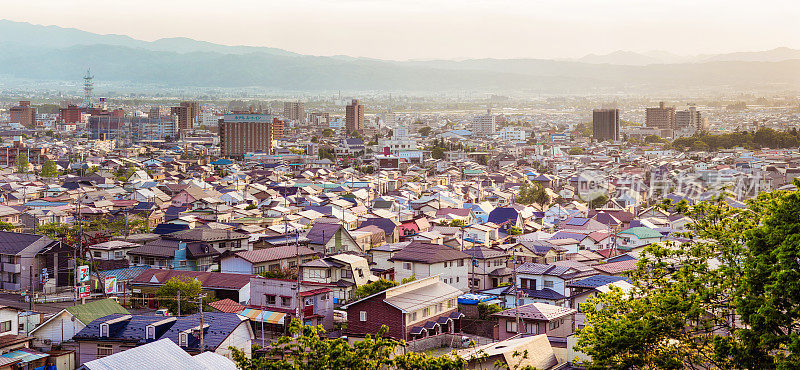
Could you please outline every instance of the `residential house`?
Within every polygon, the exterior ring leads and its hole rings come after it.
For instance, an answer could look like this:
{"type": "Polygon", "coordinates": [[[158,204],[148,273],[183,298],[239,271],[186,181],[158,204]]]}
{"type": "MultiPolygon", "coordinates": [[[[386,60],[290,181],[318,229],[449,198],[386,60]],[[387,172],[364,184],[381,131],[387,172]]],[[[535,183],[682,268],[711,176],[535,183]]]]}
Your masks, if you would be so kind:
{"type": "Polygon", "coordinates": [[[566,344],[566,338],[574,333],[575,327],[575,315],[578,310],[538,302],[524,305],[492,314],[498,321],[495,339],[500,340],[505,340],[520,334],[527,335],[537,335],[544,334],[549,338],[558,338],[562,341],[549,340],[553,346],[564,348],[566,344]]]}
{"type": "Polygon", "coordinates": [[[149,269],[130,281],[133,302],[154,309],[157,305],[154,299],[157,290],[172,278],[183,279],[195,279],[201,283],[202,289],[211,300],[217,300],[227,298],[246,305],[250,298],[250,275],[225,273],[155,269],[149,269]]]}
{"type": "Polygon", "coordinates": [[[192,356],[170,339],[164,338],[84,363],[80,369],[85,370],[106,370],[110,369],[121,370],[134,370],[143,368],[160,369],[158,368],[177,370],[237,370],[236,363],[230,359],[213,352],[205,352],[192,356]]]}
{"type": "Polygon", "coordinates": [[[345,252],[363,253],[364,252],[347,229],[338,224],[324,223],[315,223],[311,230],[307,233],[306,237],[309,241],[308,246],[320,255],[330,255],[345,252]]]}
{"type": "Polygon", "coordinates": [[[189,354],[199,354],[207,350],[232,359],[231,347],[236,348],[250,356],[254,335],[247,318],[231,313],[207,312],[182,317],[170,316],[135,315],[113,314],[94,320],[76,334],[73,338],[79,345],[79,356],[78,363],[82,364],[166,338],[175,343],[189,354]],[[202,332],[204,349],[200,347],[200,336],[202,332]]]}
{"type": "Polygon", "coordinates": [[[333,303],[332,290],[326,287],[302,283],[298,286],[297,281],[288,279],[272,279],[259,276],[252,276],[250,282],[250,308],[245,316],[258,319],[260,310],[264,311],[260,318],[273,318],[272,325],[284,325],[278,328],[282,333],[291,318],[298,318],[296,313],[301,311],[303,322],[308,325],[320,325],[327,330],[333,330],[333,314],[334,307],[333,303]],[[298,302],[298,293],[301,298],[298,302]]]}
{"type": "Polygon", "coordinates": [[[463,293],[460,289],[442,282],[438,276],[425,277],[380,292],[351,303],[343,307],[347,312],[347,334],[353,336],[360,336],[377,333],[384,324],[388,327],[387,335],[393,338],[407,341],[441,333],[458,333],[461,329],[460,319],[464,316],[458,310],[457,297],[463,293]]]}
{"type": "Polygon", "coordinates": [[[467,276],[469,271],[470,261],[470,255],[444,245],[416,242],[411,242],[401,250],[394,253],[388,262],[392,262],[397,282],[414,276],[418,279],[438,275],[442,281],[466,292],[469,288],[467,276]]]}
{"type": "Polygon", "coordinates": [[[276,271],[297,268],[298,264],[302,264],[310,261],[317,256],[316,252],[304,246],[286,245],[269,248],[261,249],[250,251],[241,251],[226,255],[220,258],[220,272],[226,273],[259,274],[268,271],[276,271]]]}
{"type": "Polygon", "coordinates": [[[65,308],[48,319],[30,331],[28,334],[36,339],[35,343],[45,346],[54,345],[58,345],[64,342],[72,340],[73,336],[83,329],[94,320],[113,314],[129,314],[128,310],[123,307],[113,299],[108,298],[65,308]]]}
{"type": "Polygon", "coordinates": [[[476,246],[463,251],[472,258],[469,274],[470,288],[474,290],[481,290],[495,288],[503,284],[509,284],[513,283],[512,270],[507,267],[506,263],[509,255],[503,250],[487,248],[487,247],[476,246]]]}
{"type": "Polygon", "coordinates": [[[356,287],[378,280],[378,278],[371,273],[367,259],[359,256],[348,254],[338,254],[304,262],[301,266],[301,274],[303,282],[326,287],[332,289],[333,293],[334,304],[339,305],[352,299],[356,287]]]}

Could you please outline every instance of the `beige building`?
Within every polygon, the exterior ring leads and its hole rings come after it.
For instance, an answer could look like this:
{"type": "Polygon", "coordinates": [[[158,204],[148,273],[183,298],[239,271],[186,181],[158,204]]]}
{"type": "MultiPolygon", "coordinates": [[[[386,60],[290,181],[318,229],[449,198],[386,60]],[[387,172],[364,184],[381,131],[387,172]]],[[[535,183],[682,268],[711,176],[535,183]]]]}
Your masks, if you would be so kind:
{"type": "Polygon", "coordinates": [[[346,106],[346,116],[345,127],[347,132],[351,132],[355,131],[361,133],[364,129],[364,106],[360,104],[359,100],[353,99],[351,104],[346,106]]]}
{"type": "Polygon", "coordinates": [[[668,136],[672,136],[672,132],[676,127],[676,116],[675,107],[667,107],[664,102],[660,102],[659,107],[651,108],[646,108],[646,126],[660,129],[664,133],[668,133],[668,136]]]}

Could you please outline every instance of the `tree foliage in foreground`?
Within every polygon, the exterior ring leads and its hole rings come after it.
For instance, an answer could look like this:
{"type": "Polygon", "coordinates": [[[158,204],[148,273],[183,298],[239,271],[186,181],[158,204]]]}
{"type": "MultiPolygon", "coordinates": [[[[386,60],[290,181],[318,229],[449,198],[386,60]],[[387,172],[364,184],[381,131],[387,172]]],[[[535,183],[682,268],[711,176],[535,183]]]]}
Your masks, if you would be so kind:
{"type": "Polygon", "coordinates": [[[394,350],[404,343],[384,336],[388,329],[384,325],[376,336],[367,335],[365,339],[351,344],[344,338],[326,339],[320,335],[325,332],[321,328],[302,325],[296,318],[290,325],[290,335],[279,338],[266,352],[266,356],[257,358],[248,358],[244,352],[232,347],[233,358],[241,370],[327,369],[463,369],[466,365],[466,360],[453,356],[434,357],[419,353],[413,353],[394,355],[394,350]]]}
{"type": "Polygon", "coordinates": [[[673,208],[694,219],[685,236],[689,242],[647,246],[642,254],[636,270],[631,274],[633,288],[629,293],[616,289],[606,294],[599,294],[580,307],[586,314],[586,327],[579,331],[576,349],[593,357],[589,368],[639,369],[644,368],[674,369],[685,368],[800,368],[800,226],[800,193],[763,193],[749,202],[746,210],[729,207],[723,197],[691,207],[682,202],[673,208]]]}

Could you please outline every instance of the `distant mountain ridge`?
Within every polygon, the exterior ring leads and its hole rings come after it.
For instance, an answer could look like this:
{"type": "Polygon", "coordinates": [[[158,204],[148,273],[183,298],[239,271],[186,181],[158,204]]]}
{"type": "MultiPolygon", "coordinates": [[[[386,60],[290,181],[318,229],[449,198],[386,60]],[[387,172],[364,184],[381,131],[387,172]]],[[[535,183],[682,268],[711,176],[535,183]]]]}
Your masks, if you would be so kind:
{"type": "Polygon", "coordinates": [[[77,81],[89,67],[99,81],[182,87],[256,87],[296,91],[349,89],[354,90],[457,91],[465,90],[526,91],[541,93],[571,93],[604,90],[683,88],[687,86],[731,86],[754,87],[772,84],[800,87],[800,50],[780,48],[763,52],[748,52],[692,57],[697,59],[685,60],[681,56],[659,51],[637,53],[621,51],[605,55],[590,55],[575,61],[536,59],[495,59],[396,61],[340,56],[314,56],[300,54],[276,48],[222,45],[185,38],[167,38],[149,42],[122,35],[101,35],[75,29],[0,20],[0,76],[38,80],[77,81]]]}

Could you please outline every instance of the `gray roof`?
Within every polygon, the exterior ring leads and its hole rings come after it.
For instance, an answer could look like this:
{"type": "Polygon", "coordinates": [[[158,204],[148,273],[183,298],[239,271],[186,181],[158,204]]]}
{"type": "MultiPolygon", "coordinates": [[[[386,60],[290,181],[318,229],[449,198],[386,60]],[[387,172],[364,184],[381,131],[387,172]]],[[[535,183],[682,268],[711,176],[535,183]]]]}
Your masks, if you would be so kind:
{"type": "Polygon", "coordinates": [[[16,255],[24,252],[35,254],[54,243],[54,241],[46,236],[31,234],[0,231],[0,254],[16,255]]]}
{"type": "Polygon", "coordinates": [[[419,242],[412,242],[402,250],[397,252],[389,260],[394,261],[394,260],[426,263],[429,264],[447,261],[470,258],[470,255],[463,252],[444,245],[419,242]]]}
{"type": "Polygon", "coordinates": [[[193,357],[172,341],[166,338],[133,348],[105,357],[85,363],[85,367],[92,370],[133,370],[167,368],[172,370],[215,369],[236,369],[235,363],[222,356],[218,355],[212,357],[202,354],[193,357]]]}

